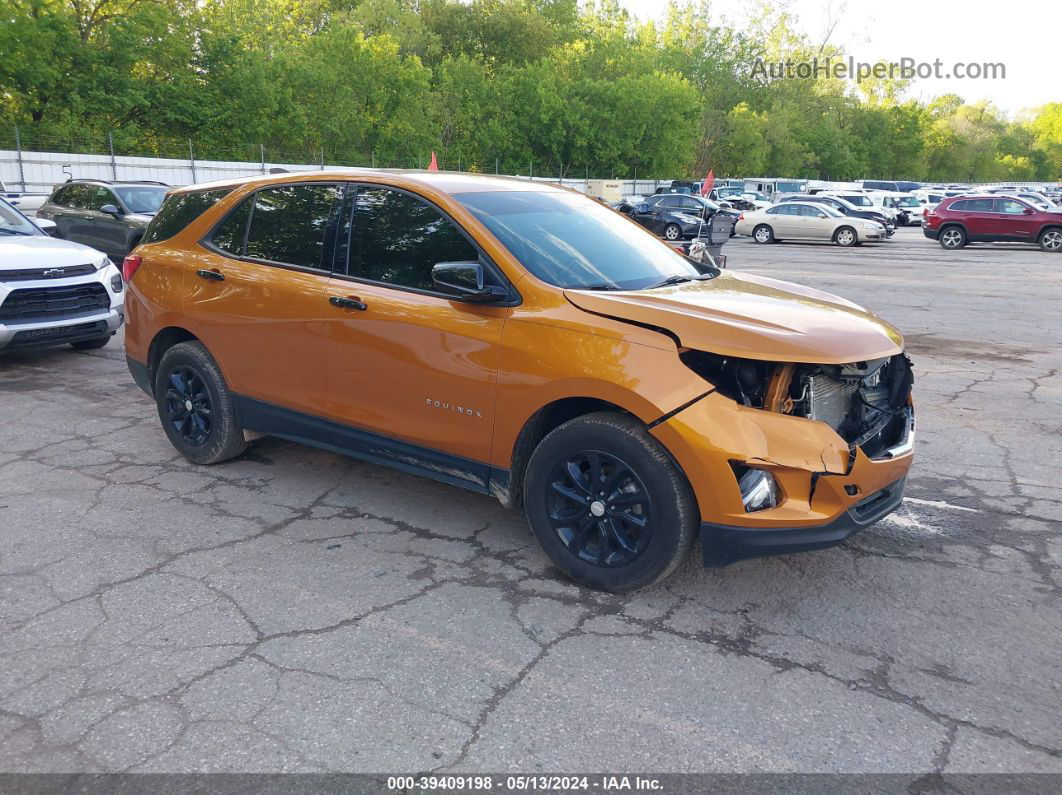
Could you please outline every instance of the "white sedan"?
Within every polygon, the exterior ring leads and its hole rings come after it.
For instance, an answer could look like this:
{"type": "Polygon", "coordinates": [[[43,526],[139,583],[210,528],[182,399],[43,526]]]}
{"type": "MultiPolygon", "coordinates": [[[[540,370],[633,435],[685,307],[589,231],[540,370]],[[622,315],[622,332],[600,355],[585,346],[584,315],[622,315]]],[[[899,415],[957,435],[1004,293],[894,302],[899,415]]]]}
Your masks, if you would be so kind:
{"type": "Polygon", "coordinates": [[[742,213],[735,227],[736,234],[750,236],[758,243],[779,242],[786,239],[829,241],[844,247],[859,245],[864,242],[885,240],[887,236],[885,226],[875,221],[845,216],[828,205],[806,202],[785,202],[766,209],[742,213]]]}
{"type": "Polygon", "coordinates": [[[0,352],[31,347],[66,344],[82,350],[102,347],[107,344],[124,320],[124,284],[122,274],[104,253],[84,245],[51,237],[44,230],[51,222],[34,223],[5,201],[0,198],[0,352]]]}

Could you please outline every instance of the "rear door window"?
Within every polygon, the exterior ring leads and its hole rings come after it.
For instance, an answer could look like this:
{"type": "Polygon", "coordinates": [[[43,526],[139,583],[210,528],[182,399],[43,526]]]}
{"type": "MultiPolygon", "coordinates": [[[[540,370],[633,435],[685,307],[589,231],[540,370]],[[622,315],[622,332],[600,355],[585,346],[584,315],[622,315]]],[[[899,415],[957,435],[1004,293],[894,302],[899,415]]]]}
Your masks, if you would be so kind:
{"type": "Polygon", "coordinates": [[[243,257],[247,226],[255,198],[253,194],[239,203],[215,230],[210,240],[210,244],[224,253],[238,257],[243,257]]]}
{"type": "Polygon", "coordinates": [[[325,261],[325,244],[335,215],[333,209],[341,196],[340,186],[333,184],[304,184],[280,186],[263,189],[256,194],[245,246],[245,256],[270,262],[320,270],[329,270],[332,263],[325,261]]]}
{"type": "Polygon", "coordinates": [[[185,228],[223,197],[229,193],[228,189],[169,195],[146,229],[142,243],[152,243],[171,238],[185,228]]]}
{"type": "Polygon", "coordinates": [[[1009,199],[1003,199],[1001,200],[996,200],[998,208],[996,211],[1005,214],[1023,214],[1027,206],[1018,201],[1009,199]]]}
{"type": "Polygon", "coordinates": [[[346,275],[402,287],[426,290],[434,290],[431,273],[434,265],[441,262],[475,261],[479,259],[479,252],[454,224],[436,209],[419,198],[392,189],[364,187],[358,189],[355,203],[346,275]]]}
{"type": "Polygon", "coordinates": [[[990,213],[993,212],[993,199],[972,199],[956,202],[949,208],[956,211],[965,212],[990,213]]]}

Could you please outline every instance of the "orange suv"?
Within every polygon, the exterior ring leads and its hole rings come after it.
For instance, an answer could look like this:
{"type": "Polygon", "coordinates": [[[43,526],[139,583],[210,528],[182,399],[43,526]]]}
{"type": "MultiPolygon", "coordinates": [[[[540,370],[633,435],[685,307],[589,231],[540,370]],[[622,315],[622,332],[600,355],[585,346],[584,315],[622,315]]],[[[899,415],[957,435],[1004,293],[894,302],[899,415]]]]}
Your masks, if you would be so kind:
{"type": "Polygon", "coordinates": [[[686,258],[627,218],[581,194],[537,182],[454,173],[346,171],[277,175],[192,186],[171,192],[138,248],[125,260],[128,364],[135,381],[155,399],[164,430],[175,448],[195,464],[212,464],[239,456],[259,433],[285,437],[498,497],[505,505],[522,507],[536,536],[557,567],[580,583],[616,592],[647,586],[674,572],[700,534],[705,565],[720,566],[740,559],[831,546],[895,509],[901,501],[913,443],[912,371],[898,332],[863,308],[823,292],[763,277],[713,269],[686,258]]]}

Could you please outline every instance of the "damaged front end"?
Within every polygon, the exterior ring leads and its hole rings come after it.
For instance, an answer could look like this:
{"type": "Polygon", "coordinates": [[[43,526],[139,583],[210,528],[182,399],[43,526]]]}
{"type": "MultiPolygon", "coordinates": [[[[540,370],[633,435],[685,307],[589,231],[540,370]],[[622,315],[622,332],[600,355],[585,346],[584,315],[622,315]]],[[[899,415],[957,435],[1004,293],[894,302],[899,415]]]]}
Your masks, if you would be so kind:
{"type": "Polygon", "coordinates": [[[913,414],[911,399],[913,372],[910,360],[905,354],[842,365],[790,364],[724,357],[700,351],[687,350],[681,353],[682,361],[724,395],[745,406],[824,422],[853,448],[859,448],[871,459],[896,456],[910,449],[913,414]]]}
{"type": "Polygon", "coordinates": [[[652,431],[677,454],[701,503],[705,565],[720,566],[744,558],[832,546],[899,507],[913,443],[912,366],[905,353],[845,364],[778,363],[724,356],[688,349],[679,352],[684,364],[714,386],[716,391],[652,431]],[[687,450],[696,460],[686,462],[687,450]]]}

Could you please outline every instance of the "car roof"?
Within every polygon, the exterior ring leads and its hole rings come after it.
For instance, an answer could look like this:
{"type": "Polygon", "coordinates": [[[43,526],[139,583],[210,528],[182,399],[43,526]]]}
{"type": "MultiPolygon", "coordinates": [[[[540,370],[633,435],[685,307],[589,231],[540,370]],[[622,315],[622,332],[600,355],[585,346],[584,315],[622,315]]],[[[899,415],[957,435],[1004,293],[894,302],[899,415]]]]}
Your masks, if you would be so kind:
{"type": "Polygon", "coordinates": [[[546,182],[533,181],[526,178],[473,174],[461,172],[391,169],[332,169],[279,173],[193,184],[176,189],[172,192],[180,193],[223,188],[235,188],[247,185],[261,186],[288,183],[295,181],[356,181],[360,176],[374,182],[388,176],[387,183],[396,187],[424,187],[450,194],[501,191],[523,191],[573,193],[570,189],[546,182]]]}
{"type": "Polygon", "coordinates": [[[111,180],[87,178],[74,178],[58,184],[57,187],[62,187],[74,184],[82,184],[112,186],[124,186],[157,187],[169,189],[171,187],[167,183],[151,180],[111,180]]]}

